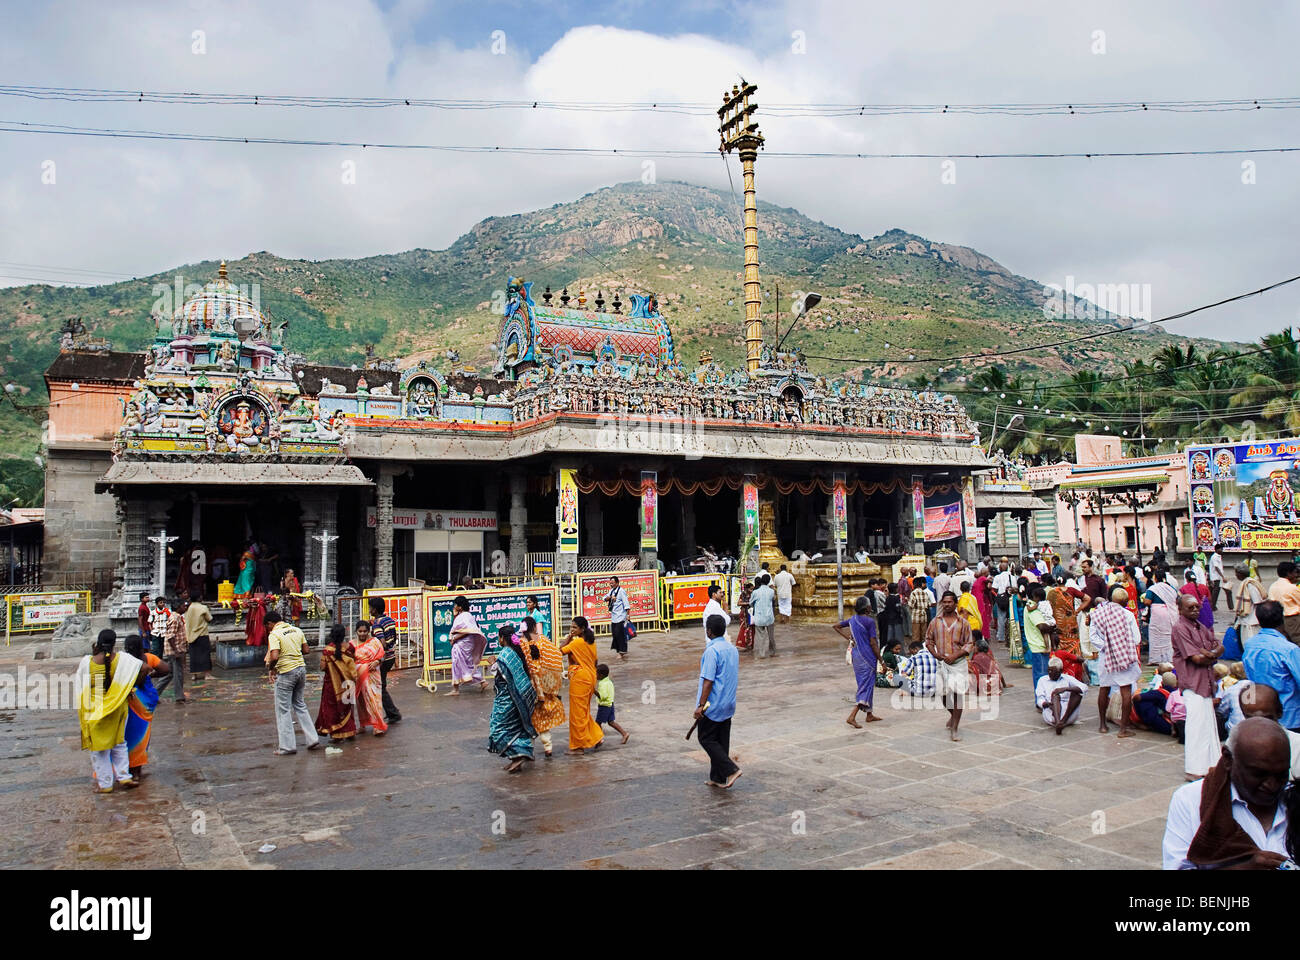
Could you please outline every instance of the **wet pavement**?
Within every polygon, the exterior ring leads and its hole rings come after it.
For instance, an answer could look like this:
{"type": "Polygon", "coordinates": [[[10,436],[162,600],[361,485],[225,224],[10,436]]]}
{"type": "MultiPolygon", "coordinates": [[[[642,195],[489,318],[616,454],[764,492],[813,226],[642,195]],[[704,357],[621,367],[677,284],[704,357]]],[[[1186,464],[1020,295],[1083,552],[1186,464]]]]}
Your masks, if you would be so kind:
{"type": "MultiPolygon", "coordinates": [[[[74,710],[0,711],[0,867],[83,868],[585,867],[590,868],[1157,868],[1168,797],[1182,782],[1182,749],[1174,740],[1145,732],[1125,742],[1096,732],[1095,692],[1086,699],[1081,723],[1056,737],[1033,709],[1028,669],[1004,669],[1012,684],[995,710],[963,717],[961,743],[948,741],[943,710],[907,709],[911,698],[878,688],[875,702],[883,721],[854,729],[845,724],[856,686],[840,640],[828,626],[777,625],[778,658],[759,662],[742,652],[738,710],[731,747],[745,773],[730,792],[707,787],[707,758],[693,739],[687,743],[703,634],[698,627],[636,637],[627,663],[611,662],[619,721],[632,735],[625,746],[611,730],[599,752],[567,756],[567,727],[555,729],[556,755],[512,775],[485,749],[492,691],[451,698],[417,688],[417,670],[390,675],[390,688],[405,718],[384,737],[363,736],[332,756],[320,751],[276,758],[271,690],[259,671],[229,671],[187,689],[194,702],[176,706],[167,690],[155,716],[148,776],[140,789],[95,796],[74,710]]],[[[30,662],[21,645],[0,649],[0,671],[72,672],[76,661],[30,662]]],[[[319,698],[320,673],[309,676],[308,703],[314,715],[319,698]]]]}

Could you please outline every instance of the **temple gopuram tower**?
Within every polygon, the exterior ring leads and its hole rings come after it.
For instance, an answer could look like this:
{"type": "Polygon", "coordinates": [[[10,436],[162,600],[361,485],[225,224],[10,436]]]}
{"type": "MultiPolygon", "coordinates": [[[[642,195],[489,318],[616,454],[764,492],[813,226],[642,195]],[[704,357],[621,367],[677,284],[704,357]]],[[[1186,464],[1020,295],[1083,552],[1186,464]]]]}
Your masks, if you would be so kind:
{"type": "Polygon", "coordinates": [[[743,87],[733,86],[731,93],[723,93],[723,103],[718,112],[720,120],[720,153],[738,151],[743,170],[744,198],[744,281],[747,369],[751,377],[759,369],[763,344],[759,274],[757,216],[754,170],[757,152],[765,141],[752,117],[758,106],[749,99],[757,90],[755,84],[745,83],[743,87]]]}

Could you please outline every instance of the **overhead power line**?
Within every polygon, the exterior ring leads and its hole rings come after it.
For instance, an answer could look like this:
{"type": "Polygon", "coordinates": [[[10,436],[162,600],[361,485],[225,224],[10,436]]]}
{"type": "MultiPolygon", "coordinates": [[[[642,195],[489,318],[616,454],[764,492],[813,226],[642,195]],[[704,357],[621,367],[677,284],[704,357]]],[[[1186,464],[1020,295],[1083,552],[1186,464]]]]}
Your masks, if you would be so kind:
{"type": "MultiPolygon", "coordinates": [[[[419,108],[455,111],[526,110],[589,112],[633,112],[714,116],[719,106],[714,102],[635,100],[549,100],[518,98],[436,98],[389,96],[331,96],[288,94],[163,91],[0,84],[0,96],[24,99],[86,103],[137,103],[266,107],[376,109],[419,108]]],[[[763,113],[776,116],[841,117],[895,116],[996,115],[1017,117],[1072,116],[1131,113],[1209,113],[1300,109],[1300,97],[1266,97],[1187,100],[1141,99],[1108,101],[963,103],[763,102],[763,113]]]]}
{"type": "Polygon", "coordinates": [[[986,352],[960,355],[919,357],[915,355],[873,358],[851,358],[806,354],[806,359],[811,359],[851,364],[899,363],[910,362],[944,362],[979,359],[985,360],[1014,355],[1096,339],[1102,337],[1132,332],[1141,327],[1148,327],[1178,319],[1264,293],[1300,280],[1300,274],[1260,288],[1149,321],[1139,321],[1123,327],[1112,328],[1081,336],[1075,336],[992,353],[986,352]]]}
{"type": "MultiPolygon", "coordinates": [[[[116,128],[98,128],[0,119],[0,132],[102,138],[259,145],[326,147],[386,150],[514,154],[535,156],[646,157],[666,159],[716,156],[717,150],[652,147],[597,147],[497,145],[463,145],[225,135],[116,128]]],[[[772,159],[893,160],[1098,159],[1233,156],[1300,153],[1300,146],[1175,150],[1042,152],[978,152],[904,153],[764,151],[764,157],[772,159]]]]}

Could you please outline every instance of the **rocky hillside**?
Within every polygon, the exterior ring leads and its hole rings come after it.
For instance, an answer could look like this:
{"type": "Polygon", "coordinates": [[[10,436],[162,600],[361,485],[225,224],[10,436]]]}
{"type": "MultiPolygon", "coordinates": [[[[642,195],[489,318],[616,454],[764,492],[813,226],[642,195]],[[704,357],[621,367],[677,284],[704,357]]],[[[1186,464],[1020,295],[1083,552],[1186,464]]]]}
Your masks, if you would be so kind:
{"type": "MultiPolygon", "coordinates": [[[[545,286],[576,293],[654,291],[669,319],[683,360],[691,364],[705,348],[725,362],[739,363],[744,354],[741,283],[743,225],[739,199],[729,193],[682,183],[630,184],[606,188],[552,208],[483,220],[443,251],[421,249],[355,260],[289,261],[263,251],[236,259],[237,251],[213,251],[214,259],[126,282],[88,288],[38,285],[0,289],[0,378],[17,384],[19,403],[43,402],[42,373],[57,351],[58,330],[65,318],[80,315],[93,333],[111,339],[117,349],[140,349],[153,334],[148,313],[157,299],[154,284],[203,283],[215,276],[219,257],[226,254],[232,281],[256,285],[264,308],[290,323],[289,346],[315,360],[347,364],[361,361],[367,344],[375,344],[380,356],[439,359],[449,346],[486,368],[497,324],[493,305],[501,300],[508,274],[533,279],[537,296],[545,286]]],[[[759,221],[765,318],[770,336],[775,309],[783,332],[790,320],[790,299],[796,290],[817,290],[825,299],[786,341],[810,354],[841,358],[894,358],[880,363],[813,361],[814,370],[868,370],[882,379],[904,380],[921,371],[946,384],[988,365],[979,361],[943,371],[908,362],[907,356],[991,351],[1030,336],[1043,340],[1060,339],[1104,321],[1046,320],[1042,312],[1043,284],[1013,274],[981,252],[922,238],[898,229],[867,239],[810,219],[792,209],[760,203],[759,221]]],[[[1009,368],[1050,378],[1082,368],[1103,370],[1181,339],[1158,332],[1103,338],[1059,351],[1017,357],[1009,368]]],[[[0,431],[16,441],[10,450],[29,460],[40,440],[38,426],[0,404],[0,431]]]]}

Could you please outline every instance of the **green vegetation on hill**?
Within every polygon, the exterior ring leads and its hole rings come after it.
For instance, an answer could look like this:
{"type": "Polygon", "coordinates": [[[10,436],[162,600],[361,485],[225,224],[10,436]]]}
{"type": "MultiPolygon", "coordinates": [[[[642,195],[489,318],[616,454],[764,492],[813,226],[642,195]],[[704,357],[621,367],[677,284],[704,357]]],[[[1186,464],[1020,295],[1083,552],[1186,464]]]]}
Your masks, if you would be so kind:
{"type": "MultiPolygon", "coordinates": [[[[603,188],[568,204],[479,222],[444,251],[418,250],[354,260],[289,261],[262,251],[228,263],[231,281],[256,286],[261,305],[278,319],[290,321],[287,344],[313,361],[345,365],[362,362],[368,343],[383,357],[439,357],[450,347],[486,371],[498,325],[495,309],[510,274],[535,281],[534,293],[586,290],[589,306],[600,290],[610,302],[614,293],[654,291],[672,328],[680,358],[692,365],[705,349],[725,364],[743,362],[742,215],[736,198],[726,193],[683,183],[632,184],[603,188]]],[[[910,363],[907,355],[992,352],[1031,333],[1036,340],[1061,339],[1110,321],[1046,320],[1042,284],[1012,274],[983,254],[893,230],[869,239],[836,229],[788,209],[759,203],[765,329],[771,343],[778,322],[782,333],[791,321],[790,302],[796,291],[816,289],[825,299],[791,334],[785,346],[840,360],[811,360],[816,373],[866,372],[883,381],[903,382],[923,371],[932,383],[950,386],[995,364],[993,358],[936,373],[933,364],[910,363]]],[[[21,384],[29,403],[44,397],[42,374],[57,353],[58,330],[66,318],[80,315],[94,334],[111,339],[116,349],[142,349],[154,336],[149,317],[157,284],[172,290],[178,274],[186,284],[208,282],[217,272],[215,259],[132,281],[88,288],[39,285],[0,289],[0,377],[21,384]]],[[[1009,368],[1012,374],[1058,380],[1082,368],[1105,372],[1190,342],[1158,331],[1097,339],[1053,352],[1026,355],[1009,368]]],[[[33,464],[40,430],[0,404],[0,427],[13,458],[33,464]]],[[[22,486],[24,504],[39,495],[0,457],[0,482],[22,486]]],[[[1220,345],[1198,340],[1203,351],[1220,345]]]]}

